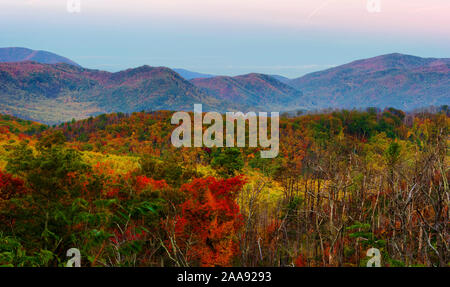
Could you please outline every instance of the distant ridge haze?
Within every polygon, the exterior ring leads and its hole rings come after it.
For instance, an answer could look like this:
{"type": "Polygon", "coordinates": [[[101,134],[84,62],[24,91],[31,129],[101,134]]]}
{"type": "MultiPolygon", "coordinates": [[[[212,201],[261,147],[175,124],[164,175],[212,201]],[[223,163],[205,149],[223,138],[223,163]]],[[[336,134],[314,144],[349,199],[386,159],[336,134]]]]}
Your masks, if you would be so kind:
{"type": "Polygon", "coordinates": [[[30,49],[26,48],[18,47],[10,47],[8,48],[0,48],[0,62],[14,62],[33,61],[46,64],[50,64],[63,63],[70,64],[76,66],[80,66],[73,61],[69,59],[50,52],[30,49]]]}
{"type": "Polygon", "coordinates": [[[189,80],[197,78],[211,78],[216,76],[216,75],[201,73],[190,71],[185,69],[177,68],[176,69],[172,69],[176,72],[181,76],[187,80],[189,80]]]}

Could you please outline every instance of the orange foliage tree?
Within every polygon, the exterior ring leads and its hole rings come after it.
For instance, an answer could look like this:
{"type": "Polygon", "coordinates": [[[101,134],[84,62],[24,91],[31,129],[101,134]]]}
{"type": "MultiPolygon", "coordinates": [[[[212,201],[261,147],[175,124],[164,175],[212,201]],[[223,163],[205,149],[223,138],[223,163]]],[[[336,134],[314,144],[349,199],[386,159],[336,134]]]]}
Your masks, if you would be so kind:
{"type": "MultiPolygon", "coordinates": [[[[201,179],[196,179],[190,183],[186,184],[181,187],[181,191],[188,195],[188,199],[181,205],[181,216],[177,217],[173,220],[174,232],[178,248],[186,250],[186,260],[206,267],[221,266],[231,266],[233,258],[238,254],[238,246],[236,243],[236,234],[242,225],[242,218],[238,206],[235,201],[238,191],[243,187],[245,180],[240,176],[228,179],[218,180],[212,177],[201,179]]],[[[174,243],[173,239],[169,249],[174,250],[174,243]]]]}

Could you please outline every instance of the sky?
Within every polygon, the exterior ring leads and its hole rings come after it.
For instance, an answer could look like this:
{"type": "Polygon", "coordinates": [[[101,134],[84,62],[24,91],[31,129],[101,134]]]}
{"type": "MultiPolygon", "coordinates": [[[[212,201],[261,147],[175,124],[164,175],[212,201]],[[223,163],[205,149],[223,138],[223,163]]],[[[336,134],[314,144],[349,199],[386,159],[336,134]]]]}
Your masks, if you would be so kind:
{"type": "Polygon", "coordinates": [[[164,66],[220,75],[237,75],[253,72],[282,75],[292,78],[352,61],[395,52],[425,57],[450,57],[450,0],[0,0],[0,47],[25,47],[38,50],[46,50],[69,58],[87,68],[116,71],[143,65],[164,66]],[[76,2],[80,3],[79,10],[76,2]]]}

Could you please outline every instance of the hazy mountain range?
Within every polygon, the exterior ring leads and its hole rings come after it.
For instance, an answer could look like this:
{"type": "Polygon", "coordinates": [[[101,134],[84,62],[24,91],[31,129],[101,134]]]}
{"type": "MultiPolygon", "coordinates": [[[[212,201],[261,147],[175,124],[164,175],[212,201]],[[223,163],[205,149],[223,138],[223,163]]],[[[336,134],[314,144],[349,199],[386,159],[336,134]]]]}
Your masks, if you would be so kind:
{"type": "Polygon", "coordinates": [[[69,59],[55,54],[50,52],[44,51],[33,50],[25,48],[17,47],[12,47],[10,48],[0,48],[0,62],[13,62],[34,61],[40,63],[51,64],[62,63],[66,63],[72,65],[79,66],[78,64],[69,59]]]}
{"type": "Polygon", "coordinates": [[[175,72],[167,68],[144,66],[115,73],[86,69],[66,64],[44,64],[33,62],[21,62],[19,63],[0,63],[0,112],[12,114],[22,118],[35,120],[47,123],[56,123],[74,118],[83,118],[101,113],[119,112],[130,112],[146,110],[192,110],[194,103],[202,103],[205,109],[224,110],[233,104],[211,97],[175,72]]]}
{"type": "Polygon", "coordinates": [[[344,108],[361,108],[372,106],[383,108],[389,106],[407,110],[426,106],[448,104],[450,100],[450,59],[423,58],[399,54],[392,54],[361,60],[294,79],[278,76],[253,73],[234,77],[208,75],[180,69],[172,70],[168,68],[144,66],[115,73],[82,68],[71,60],[45,51],[35,51],[23,48],[2,48],[0,52],[0,80],[0,112],[47,123],[55,123],[102,113],[117,112],[129,112],[145,110],[192,110],[194,103],[202,103],[205,110],[230,111],[234,110],[293,111],[299,109],[344,108]]]}

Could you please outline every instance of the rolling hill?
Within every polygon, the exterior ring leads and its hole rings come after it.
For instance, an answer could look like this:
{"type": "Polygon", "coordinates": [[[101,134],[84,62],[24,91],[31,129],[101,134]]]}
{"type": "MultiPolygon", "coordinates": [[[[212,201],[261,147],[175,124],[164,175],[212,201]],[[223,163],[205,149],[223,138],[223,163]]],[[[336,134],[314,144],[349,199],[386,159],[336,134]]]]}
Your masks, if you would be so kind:
{"type": "Polygon", "coordinates": [[[312,97],[316,107],[325,108],[331,107],[336,108],[348,108],[373,106],[383,108],[389,106],[407,110],[433,105],[441,105],[450,103],[450,59],[423,58],[396,53],[380,56],[368,59],[360,60],[347,64],[311,74],[289,81],[288,84],[304,92],[306,96],[312,97]]]}
{"type": "Polygon", "coordinates": [[[40,63],[49,64],[64,63],[76,66],[80,66],[73,61],[69,59],[50,52],[44,51],[33,50],[25,48],[17,47],[9,47],[7,48],[0,48],[0,62],[17,62],[32,61],[40,63]]]}

